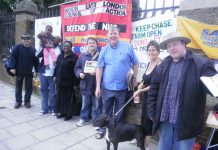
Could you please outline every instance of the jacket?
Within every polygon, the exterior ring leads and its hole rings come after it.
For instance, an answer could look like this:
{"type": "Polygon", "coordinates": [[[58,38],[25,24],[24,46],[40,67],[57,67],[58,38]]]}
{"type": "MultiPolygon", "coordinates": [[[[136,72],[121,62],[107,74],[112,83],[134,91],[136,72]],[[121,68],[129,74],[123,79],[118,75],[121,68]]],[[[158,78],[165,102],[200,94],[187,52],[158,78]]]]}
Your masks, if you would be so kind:
{"type": "Polygon", "coordinates": [[[39,63],[38,59],[35,55],[36,49],[32,47],[24,47],[23,44],[19,44],[17,45],[16,45],[12,52],[11,56],[10,57],[10,66],[12,69],[16,69],[16,75],[28,76],[32,75],[32,70],[34,65],[35,72],[38,72],[38,67],[39,63]]]}
{"type": "MultiPolygon", "coordinates": [[[[195,137],[200,134],[203,128],[204,124],[204,118],[206,103],[206,97],[207,89],[200,80],[200,76],[212,76],[216,74],[216,70],[214,69],[213,62],[203,57],[195,55],[191,52],[187,51],[185,59],[184,72],[179,88],[180,92],[179,99],[178,113],[176,126],[178,134],[177,137],[179,140],[183,140],[188,139],[195,137]]],[[[154,72],[147,98],[148,104],[148,116],[153,119],[153,135],[157,131],[160,125],[160,119],[162,107],[165,91],[167,87],[170,66],[172,62],[172,57],[168,56],[161,64],[157,66],[154,72]]]]}
{"type": "Polygon", "coordinates": [[[78,80],[75,75],[74,70],[75,65],[78,57],[73,53],[68,56],[64,58],[64,54],[63,52],[58,56],[57,61],[57,62],[54,73],[56,78],[57,84],[59,86],[70,86],[70,87],[74,86],[78,84],[78,80]]]}
{"type": "MultiPolygon", "coordinates": [[[[91,54],[87,52],[88,53],[81,54],[77,62],[74,70],[77,78],[79,79],[80,79],[80,88],[80,91],[82,95],[94,95],[96,87],[96,76],[91,75],[89,74],[85,74],[85,78],[83,79],[81,79],[80,78],[80,73],[83,73],[86,61],[86,60],[90,61],[92,60],[92,56],[91,54]]],[[[92,61],[97,61],[98,57],[94,57],[96,58],[92,61]]]]}
{"type": "MultiPolygon", "coordinates": [[[[38,59],[41,59],[40,63],[39,61],[39,66],[38,70],[40,74],[46,73],[45,72],[46,65],[45,67],[44,62],[43,48],[41,46],[38,51],[37,50],[35,54],[38,59]]],[[[61,54],[61,48],[59,44],[58,46],[54,47],[54,51],[58,50],[57,51],[59,50],[61,54]]]]}

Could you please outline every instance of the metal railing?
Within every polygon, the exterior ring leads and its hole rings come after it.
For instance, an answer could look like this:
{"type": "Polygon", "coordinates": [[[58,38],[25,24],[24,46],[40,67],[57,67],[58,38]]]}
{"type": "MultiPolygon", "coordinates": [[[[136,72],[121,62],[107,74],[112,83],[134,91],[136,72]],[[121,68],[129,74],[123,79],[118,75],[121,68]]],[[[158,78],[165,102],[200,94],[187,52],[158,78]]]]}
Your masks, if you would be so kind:
{"type": "Polygon", "coordinates": [[[0,40],[0,53],[1,59],[4,56],[8,56],[6,55],[10,54],[10,50],[14,47],[15,43],[15,15],[13,13],[7,14],[3,13],[5,14],[0,14],[0,35],[1,33],[0,40]]]}

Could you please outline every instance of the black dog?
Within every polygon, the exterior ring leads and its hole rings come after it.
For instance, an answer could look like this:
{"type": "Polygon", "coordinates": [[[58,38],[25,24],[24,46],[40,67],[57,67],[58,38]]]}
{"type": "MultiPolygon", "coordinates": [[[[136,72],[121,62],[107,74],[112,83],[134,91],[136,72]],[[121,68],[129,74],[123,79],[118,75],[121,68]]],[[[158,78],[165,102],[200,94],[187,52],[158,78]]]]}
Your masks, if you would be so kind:
{"type": "Polygon", "coordinates": [[[104,116],[100,116],[100,117],[94,120],[93,123],[94,126],[102,127],[106,127],[108,131],[108,139],[106,136],[107,150],[111,149],[110,148],[110,142],[113,144],[114,148],[114,150],[117,150],[119,142],[130,141],[134,139],[138,140],[137,141],[137,145],[140,149],[141,150],[145,150],[144,145],[144,131],[142,127],[140,125],[130,124],[116,123],[115,119],[104,116]]]}

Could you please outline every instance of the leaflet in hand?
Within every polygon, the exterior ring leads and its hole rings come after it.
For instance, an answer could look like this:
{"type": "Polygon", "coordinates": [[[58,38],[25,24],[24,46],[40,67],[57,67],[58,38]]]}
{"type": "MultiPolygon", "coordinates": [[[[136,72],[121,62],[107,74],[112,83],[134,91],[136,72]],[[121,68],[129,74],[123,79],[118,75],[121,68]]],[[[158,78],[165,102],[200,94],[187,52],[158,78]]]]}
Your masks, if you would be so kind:
{"type": "Polygon", "coordinates": [[[204,76],[200,77],[201,80],[209,90],[214,97],[218,97],[218,74],[215,75],[211,77],[208,77],[204,76]]]}
{"type": "Polygon", "coordinates": [[[85,64],[84,71],[84,73],[95,73],[96,72],[97,62],[95,61],[89,61],[87,60],[85,64]]]}

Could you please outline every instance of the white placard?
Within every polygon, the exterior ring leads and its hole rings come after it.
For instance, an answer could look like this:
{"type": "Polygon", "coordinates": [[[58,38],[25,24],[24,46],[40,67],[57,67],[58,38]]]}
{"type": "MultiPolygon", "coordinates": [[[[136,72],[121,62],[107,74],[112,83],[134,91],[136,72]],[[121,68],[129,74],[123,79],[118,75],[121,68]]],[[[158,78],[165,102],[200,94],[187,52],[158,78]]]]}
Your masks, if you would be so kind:
{"type": "MultiPolygon", "coordinates": [[[[164,36],[170,32],[175,31],[175,25],[176,27],[175,19],[173,15],[163,15],[155,17],[154,17],[138,21],[132,23],[132,44],[139,61],[139,67],[137,79],[138,82],[142,80],[142,77],[144,73],[146,68],[149,61],[149,59],[147,55],[147,45],[151,40],[155,40],[159,43],[163,41],[164,36]]],[[[166,50],[161,50],[160,55],[159,57],[162,59],[169,55],[168,54],[166,50]]]]}
{"type": "Polygon", "coordinates": [[[84,67],[84,73],[95,73],[96,72],[97,62],[95,61],[89,61],[87,59],[84,67]]]}
{"type": "Polygon", "coordinates": [[[218,97],[218,74],[215,75],[211,77],[208,77],[204,76],[200,77],[200,78],[205,85],[214,97],[218,97]]]}
{"type": "Polygon", "coordinates": [[[37,37],[38,34],[43,31],[43,32],[45,31],[45,27],[48,25],[50,25],[54,28],[53,29],[52,35],[55,36],[60,36],[61,38],[61,17],[59,16],[60,17],[55,17],[47,18],[39,19],[35,20],[35,47],[37,51],[40,45],[40,42],[38,38],[37,37]]]}

